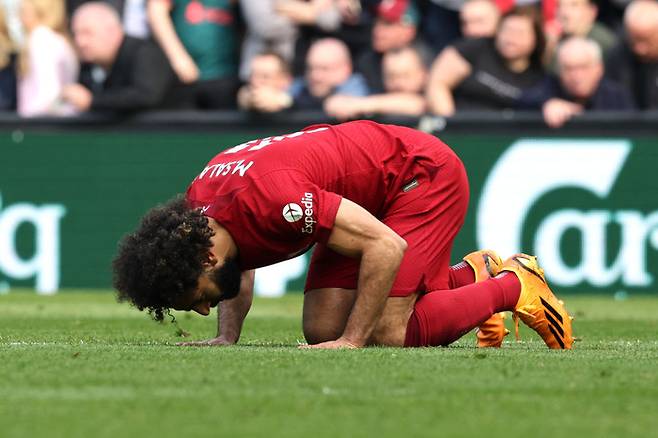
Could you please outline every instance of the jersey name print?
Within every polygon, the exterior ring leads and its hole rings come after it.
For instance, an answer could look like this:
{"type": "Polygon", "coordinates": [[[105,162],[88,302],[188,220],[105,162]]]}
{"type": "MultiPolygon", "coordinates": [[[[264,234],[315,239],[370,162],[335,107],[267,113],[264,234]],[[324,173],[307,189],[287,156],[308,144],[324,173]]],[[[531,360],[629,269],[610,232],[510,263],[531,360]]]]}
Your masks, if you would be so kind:
{"type": "Polygon", "coordinates": [[[226,176],[230,174],[233,175],[237,173],[242,178],[245,174],[254,163],[251,161],[245,164],[245,160],[238,160],[222,163],[216,163],[205,167],[204,170],[194,179],[201,179],[207,176],[207,177],[212,178],[220,176],[226,176]]]}
{"type": "Polygon", "coordinates": [[[290,134],[272,137],[267,137],[263,139],[258,139],[243,143],[229,149],[224,152],[226,154],[231,154],[239,152],[247,148],[250,151],[254,151],[259,150],[267,146],[281,141],[287,139],[298,137],[304,134],[308,134],[325,131],[330,128],[324,127],[313,129],[306,131],[300,131],[290,134]]]}

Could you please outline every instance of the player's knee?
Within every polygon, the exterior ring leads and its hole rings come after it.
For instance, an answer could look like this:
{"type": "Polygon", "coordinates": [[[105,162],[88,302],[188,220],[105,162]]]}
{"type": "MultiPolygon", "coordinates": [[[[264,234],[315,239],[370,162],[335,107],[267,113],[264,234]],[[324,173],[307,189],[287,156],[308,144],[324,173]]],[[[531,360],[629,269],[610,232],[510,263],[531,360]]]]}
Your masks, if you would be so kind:
{"type": "Polygon", "coordinates": [[[368,345],[379,346],[400,347],[404,346],[406,331],[406,326],[396,325],[379,324],[373,332],[368,342],[368,345]]]}
{"type": "Polygon", "coordinates": [[[306,341],[310,344],[315,344],[329,341],[337,339],[343,334],[344,327],[339,327],[335,324],[322,324],[315,322],[310,322],[304,321],[303,330],[306,341]]]}

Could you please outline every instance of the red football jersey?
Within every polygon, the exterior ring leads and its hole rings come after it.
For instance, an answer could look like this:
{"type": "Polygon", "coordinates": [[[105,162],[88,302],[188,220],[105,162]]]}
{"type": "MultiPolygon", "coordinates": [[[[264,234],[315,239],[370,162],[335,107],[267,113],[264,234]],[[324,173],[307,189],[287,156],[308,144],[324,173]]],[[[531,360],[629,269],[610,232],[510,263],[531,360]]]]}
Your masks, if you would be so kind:
{"type": "Polygon", "coordinates": [[[194,180],[187,190],[187,200],[192,208],[199,208],[227,229],[237,244],[241,267],[246,270],[261,267],[294,257],[306,251],[316,242],[326,243],[334,223],[340,201],[344,197],[360,205],[376,217],[382,218],[387,206],[406,184],[410,183],[415,165],[437,170],[453,154],[449,147],[429,135],[404,127],[378,124],[371,121],[355,121],[337,125],[315,125],[295,133],[250,141],[226,150],[214,157],[194,180]]]}

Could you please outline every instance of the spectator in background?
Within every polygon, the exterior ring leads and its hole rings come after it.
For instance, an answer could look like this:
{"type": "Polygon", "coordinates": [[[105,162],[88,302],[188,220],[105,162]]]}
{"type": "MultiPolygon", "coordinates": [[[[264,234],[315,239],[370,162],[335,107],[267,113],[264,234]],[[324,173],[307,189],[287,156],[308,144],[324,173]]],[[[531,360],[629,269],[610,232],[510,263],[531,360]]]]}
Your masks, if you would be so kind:
{"type": "Polygon", "coordinates": [[[460,17],[459,12],[466,0],[431,0],[427,3],[425,12],[423,15],[422,24],[423,34],[425,39],[431,46],[434,53],[439,53],[448,45],[460,38],[460,17]]]}
{"type": "Polygon", "coordinates": [[[16,55],[14,45],[10,36],[5,14],[4,8],[0,7],[0,111],[12,111],[16,109],[16,55]]]}
{"type": "Polygon", "coordinates": [[[295,40],[297,36],[297,26],[287,17],[277,13],[276,8],[277,0],[241,0],[240,5],[246,25],[246,34],[243,41],[241,55],[240,78],[246,80],[251,77],[250,67],[253,63],[253,59],[261,53],[270,51],[279,55],[288,63],[292,63],[295,49],[295,40]]]}
{"type": "Polygon", "coordinates": [[[341,15],[341,24],[340,29],[331,35],[341,40],[347,44],[352,55],[353,60],[358,59],[361,54],[371,49],[372,45],[372,30],[381,0],[333,0],[341,15]]]}
{"type": "Polygon", "coordinates": [[[601,47],[595,41],[579,37],[571,37],[560,44],[557,51],[559,78],[550,77],[540,86],[526,91],[520,100],[520,108],[541,109],[545,120],[548,126],[556,128],[561,126],[572,117],[586,111],[596,111],[615,110],[620,111],[633,109],[629,93],[618,84],[604,77],[604,66],[601,47]]]}
{"type": "Polygon", "coordinates": [[[305,70],[305,66],[306,56],[312,42],[317,39],[331,35],[339,29],[341,24],[341,19],[340,12],[334,0],[277,0],[275,3],[275,9],[276,13],[288,19],[298,27],[299,31],[299,36],[295,44],[295,53],[293,61],[293,73],[300,76],[305,70]]]}
{"type": "MultiPolygon", "coordinates": [[[[150,30],[146,14],[146,4],[147,0],[101,0],[112,6],[120,15],[123,26],[124,33],[129,36],[139,38],[148,38],[150,35],[150,30]]],[[[66,0],[67,19],[69,21],[75,10],[85,3],[94,0],[66,0]]]]}
{"type": "Polygon", "coordinates": [[[298,79],[293,83],[291,92],[296,109],[322,109],[324,100],[332,94],[341,94],[353,96],[365,96],[370,92],[362,75],[354,72],[348,47],[341,41],[333,38],[326,38],[314,42],[309,49],[306,60],[306,71],[304,79],[298,79]]]}
{"type": "Polygon", "coordinates": [[[18,95],[17,108],[20,116],[70,115],[75,112],[73,107],[62,102],[59,98],[64,87],[75,82],[78,72],[78,61],[66,34],[65,6],[63,0],[21,0],[20,16],[26,37],[19,59],[18,95]]]}
{"type": "MultiPolygon", "coordinates": [[[[598,12],[598,8],[596,4],[593,0],[559,0],[557,16],[559,27],[559,33],[549,36],[548,45],[548,52],[553,53],[556,45],[560,41],[570,37],[576,36],[585,37],[596,42],[601,47],[604,58],[607,58],[608,53],[620,42],[617,36],[603,24],[596,22],[598,12]]],[[[557,68],[555,56],[552,61],[553,71],[557,68]]]]}
{"type": "Polygon", "coordinates": [[[279,0],[275,2],[275,11],[282,16],[287,18],[292,22],[298,25],[314,26],[326,31],[335,31],[340,27],[341,19],[341,15],[337,3],[333,0],[279,0]]]}
{"type": "Polygon", "coordinates": [[[461,40],[454,45],[446,47],[437,58],[432,67],[427,92],[429,108],[435,115],[452,116],[456,111],[471,110],[498,110],[515,107],[523,90],[535,86],[543,79],[542,58],[544,46],[544,37],[538,20],[532,9],[516,8],[502,17],[495,38],[461,40]]]}
{"type": "Polygon", "coordinates": [[[607,72],[611,78],[618,81],[631,91],[638,107],[643,110],[658,109],[658,2],[651,0],[634,0],[626,9],[624,17],[625,31],[628,45],[621,45],[609,55],[607,72]]]}
{"type": "Polygon", "coordinates": [[[173,69],[182,83],[191,84],[197,107],[205,109],[230,108],[235,106],[235,96],[239,85],[237,77],[238,65],[237,47],[236,12],[235,2],[231,0],[148,0],[147,11],[153,34],[165,53],[173,69]]]}
{"type": "Polygon", "coordinates": [[[312,26],[317,27],[325,31],[333,31],[339,28],[341,19],[339,7],[334,0],[280,0],[275,3],[274,9],[276,13],[287,18],[297,25],[304,26],[312,26]]]}
{"type": "Polygon", "coordinates": [[[356,70],[363,74],[372,93],[381,93],[384,89],[382,74],[382,60],[384,53],[391,50],[403,48],[409,46],[413,46],[429,64],[431,57],[430,49],[417,37],[417,27],[419,19],[419,12],[413,1],[392,0],[382,2],[378,7],[376,20],[372,32],[372,49],[365,52],[356,60],[356,70]]]}
{"type": "Polygon", "coordinates": [[[293,101],[289,91],[292,83],[292,77],[289,65],[279,54],[271,52],[257,55],[252,58],[250,69],[249,82],[241,88],[238,94],[238,105],[241,109],[267,113],[279,112],[292,106],[293,101]]]}
{"type": "Polygon", "coordinates": [[[554,34],[558,32],[559,25],[556,18],[557,12],[557,4],[558,0],[494,0],[502,14],[506,14],[510,11],[518,7],[535,9],[537,13],[537,17],[541,19],[541,26],[543,29],[545,34],[554,34]]]}
{"type": "Polygon", "coordinates": [[[492,0],[469,0],[464,3],[460,10],[461,35],[465,38],[491,38],[495,36],[496,31],[500,17],[500,11],[492,0]]]}
{"type": "Polygon", "coordinates": [[[90,2],[82,5],[75,12],[72,19],[72,28],[77,49],[82,61],[99,66],[107,75],[100,87],[96,89],[84,78],[82,79],[89,87],[79,84],[68,85],[63,92],[63,98],[81,111],[94,110],[104,110],[120,112],[126,112],[149,109],[184,106],[184,100],[175,93],[176,77],[160,47],[151,41],[125,36],[119,16],[114,8],[103,2],[90,2]]]}
{"type": "Polygon", "coordinates": [[[150,28],[146,12],[146,0],[124,0],[122,19],[123,28],[126,35],[137,38],[150,38],[150,28]]]}
{"type": "Polygon", "coordinates": [[[622,25],[624,10],[631,0],[597,0],[599,11],[598,20],[616,32],[622,28],[622,25]]]}
{"type": "Polygon", "coordinates": [[[325,113],[340,120],[355,119],[363,116],[382,115],[397,115],[420,116],[426,111],[426,101],[423,95],[427,77],[427,70],[419,54],[413,47],[390,50],[384,56],[382,64],[385,93],[361,97],[339,95],[330,96],[325,102],[325,113]]]}

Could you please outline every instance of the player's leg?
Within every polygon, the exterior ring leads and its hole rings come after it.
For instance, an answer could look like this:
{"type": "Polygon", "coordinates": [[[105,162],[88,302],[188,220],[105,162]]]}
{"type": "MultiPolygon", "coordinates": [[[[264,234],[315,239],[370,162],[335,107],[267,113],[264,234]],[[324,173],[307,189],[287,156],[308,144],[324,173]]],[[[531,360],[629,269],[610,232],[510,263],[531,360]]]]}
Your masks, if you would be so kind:
{"type": "Polygon", "coordinates": [[[474,283],[476,280],[475,271],[466,261],[462,261],[454,265],[450,266],[449,271],[449,288],[454,289],[470,284],[474,283]]]}
{"type": "Polygon", "coordinates": [[[544,277],[543,271],[538,265],[535,257],[519,254],[506,260],[502,268],[503,272],[494,278],[450,291],[438,291],[427,294],[418,300],[408,324],[405,346],[431,346],[448,345],[485,320],[493,313],[508,310],[512,311],[530,327],[538,333],[551,349],[570,349],[573,343],[571,319],[562,302],[556,298],[548,286],[544,277]]]}
{"type": "Polygon", "coordinates": [[[461,262],[449,267],[449,288],[454,289],[474,283],[478,281],[484,281],[497,275],[502,267],[502,260],[494,250],[480,250],[470,253],[463,257],[461,262]]]}
{"type": "Polygon", "coordinates": [[[367,345],[374,345],[402,347],[405,343],[408,322],[414,310],[414,307],[419,294],[415,293],[404,297],[388,297],[385,308],[367,345]]]}
{"type": "MultiPolygon", "coordinates": [[[[412,340],[405,343],[409,346],[424,345],[443,345],[459,338],[466,332],[488,320],[494,313],[514,307],[518,299],[518,282],[513,278],[484,281],[497,274],[501,263],[500,258],[492,252],[484,251],[472,253],[464,258],[464,264],[450,268],[449,263],[452,244],[464,221],[469,197],[468,182],[463,164],[454,156],[436,173],[423,167],[418,167],[414,176],[415,188],[398,194],[391,203],[383,221],[407,241],[408,247],[391,292],[391,297],[405,297],[416,291],[436,291],[420,298],[415,304],[414,311],[403,315],[411,317],[405,331],[409,328],[412,340]],[[461,284],[466,284],[463,288],[447,290],[461,284]]],[[[394,324],[383,324],[388,320],[383,320],[376,341],[386,345],[399,345],[399,327],[395,327],[395,323],[406,309],[400,308],[397,315],[394,308],[390,319],[394,324]]],[[[504,325],[500,323],[501,339],[504,335],[504,325]]]]}
{"type": "MultiPolygon", "coordinates": [[[[311,260],[305,290],[303,317],[303,328],[305,337],[309,345],[336,339],[342,335],[356,298],[356,290],[358,279],[359,260],[342,256],[322,245],[317,245],[311,260]]],[[[418,296],[415,285],[417,282],[402,296],[389,297],[385,307],[369,341],[368,345],[404,346],[407,324],[418,296]]]]}
{"type": "Polygon", "coordinates": [[[303,310],[303,330],[306,341],[310,344],[315,344],[337,339],[343,334],[346,324],[355,300],[356,294],[355,290],[335,288],[324,288],[305,291],[303,310]]]}
{"type": "Polygon", "coordinates": [[[469,281],[469,271],[472,283],[476,278],[470,266],[466,264],[463,275],[457,274],[458,268],[451,272],[449,261],[453,242],[464,221],[468,203],[468,183],[462,163],[455,156],[452,161],[444,166],[437,172],[433,169],[419,166],[414,169],[414,188],[406,191],[402,190],[392,199],[382,221],[404,238],[408,246],[389,296],[385,310],[373,334],[370,344],[394,346],[404,346],[408,324],[421,291],[443,289],[447,290],[454,281],[469,281]]]}
{"type": "Polygon", "coordinates": [[[420,297],[416,304],[408,325],[405,346],[438,346],[447,345],[455,341],[469,331],[486,321],[495,313],[513,309],[519,300],[521,286],[515,275],[504,274],[483,282],[479,282],[451,290],[439,290],[428,293],[420,297]]]}
{"type": "Polygon", "coordinates": [[[305,288],[303,315],[303,329],[306,340],[310,345],[337,339],[343,334],[347,321],[356,298],[356,290],[358,279],[359,260],[346,257],[331,250],[324,245],[318,244],[315,248],[310,263],[305,288]]]}
{"type": "MultiPolygon", "coordinates": [[[[450,288],[455,289],[476,282],[485,281],[496,276],[499,273],[503,263],[500,257],[495,251],[489,250],[480,250],[471,253],[463,257],[462,262],[450,268],[450,288]]],[[[493,315],[479,326],[476,334],[478,347],[500,347],[505,337],[510,333],[505,327],[505,312],[500,312],[493,315]]]]}

